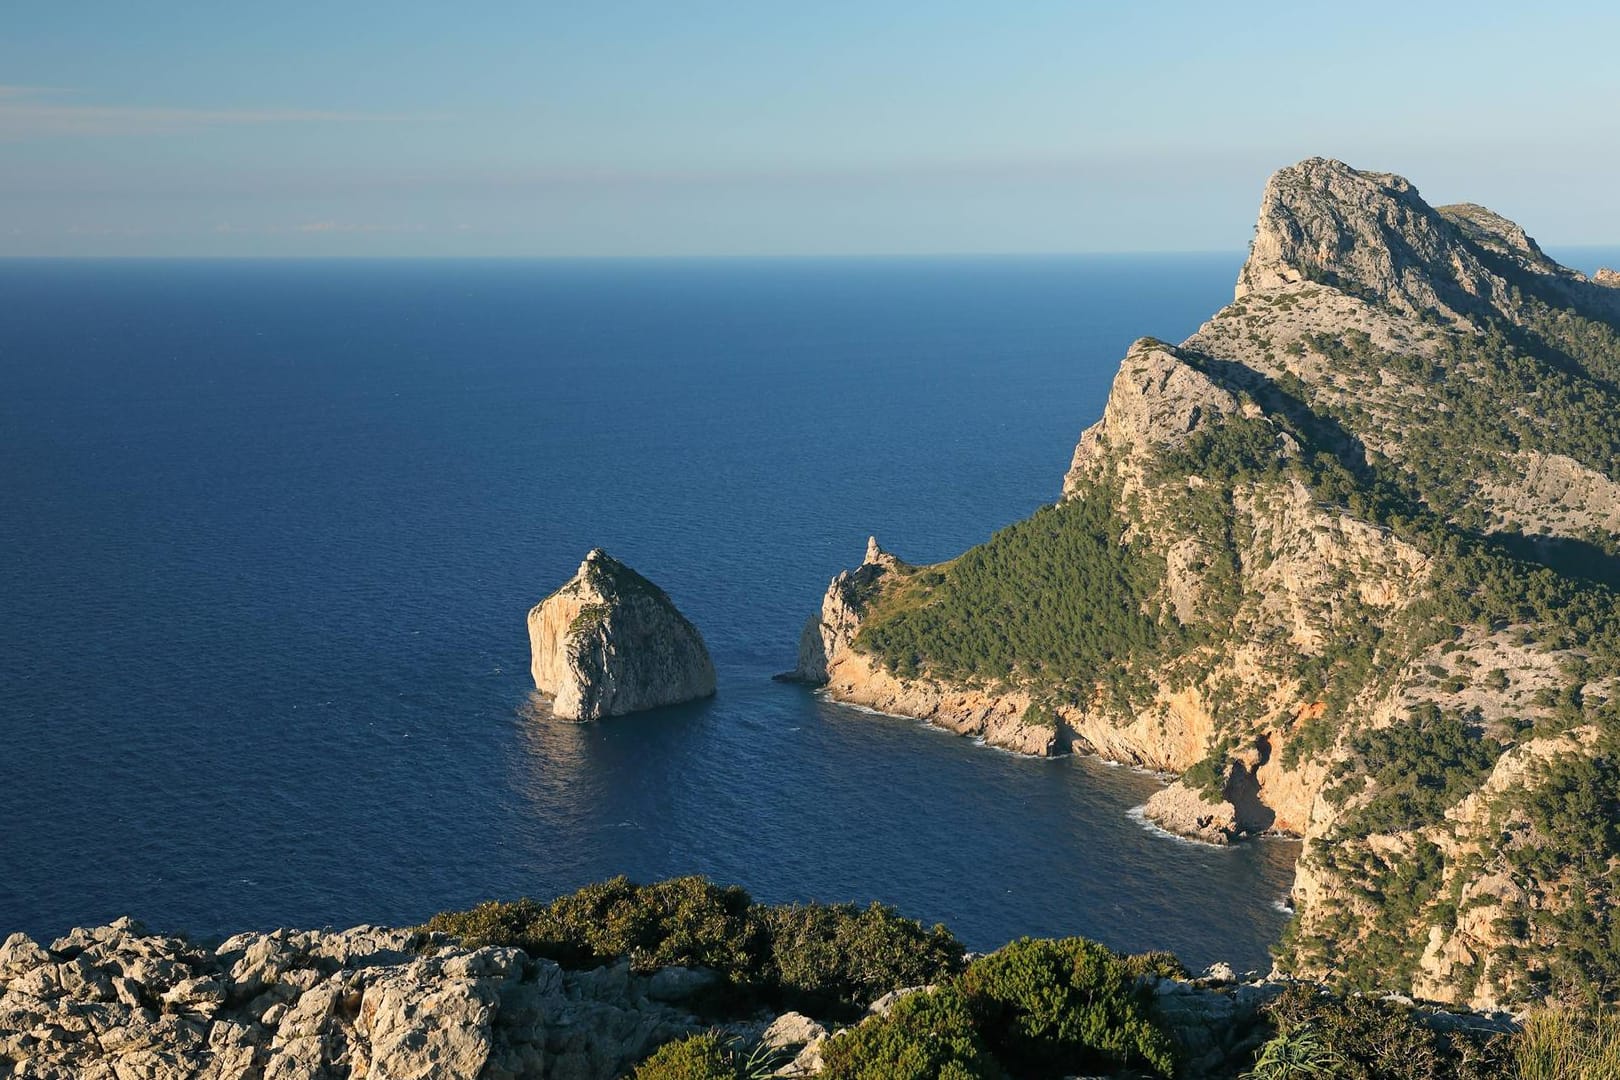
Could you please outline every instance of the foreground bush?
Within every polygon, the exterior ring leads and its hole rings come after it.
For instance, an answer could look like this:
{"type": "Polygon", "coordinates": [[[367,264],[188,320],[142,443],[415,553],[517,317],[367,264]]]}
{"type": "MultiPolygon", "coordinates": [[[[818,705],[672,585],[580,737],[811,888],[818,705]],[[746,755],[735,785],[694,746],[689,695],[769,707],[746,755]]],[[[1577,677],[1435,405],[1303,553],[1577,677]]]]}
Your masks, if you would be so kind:
{"type": "Polygon", "coordinates": [[[735,1038],[728,1039],[717,1032],[707,1032],[671,1042],[661,1047],[635,1070],[632,1080],[764,1080],[775,1075],[790,1059],[779,1051],[760,1045],[745,1053],[741,1041],[735,1038]]]}
{"type": "Polygon", "coordinates": [[[795,905],[762,909],[761,920],[771,953],[766,976],[801,1008],[814,1013],[837,1008],[842,1003],[868,1003],[895,989],[932,984],[961,968],[965,949],[943,925],[929,930],[876,902],[864,910],[851,905],[795,905]]]}
{"type": "Polygon", "coordinates": [[[1057,940],[1024,938],[972,963],[959,983],[985,1041],[1003,1064],[1019,1075],[1065,1075],[1077,1072],[1145,1068],[1165,1077],[1174,1074],[1174,1042],[1152,1015],[1150,997],[1125,959],[1100,944],[1076,937],[1057,940]]]}
{"type": "Polygon", "coordinates": [[[633,1075],[635,1080],[738,1080],[739,1074],[729,1049],[720,1036],[714,1033],[704,1033],[665,1044],[638,1067],[633,1075]]]}
{"type": "Polygon", "coordinates": [[[751,900],[742,888],[716,886],[694,875],[640,887],[622,876],[584,888],[544,905],[525,899],[508,903],[490,902],[465,912],[436,914],[423,929],[455,935],[470,947],[492,944],[515,946],[573,969],[600,966],[625,957],[639,973],[670,965],[709,967],[723,972],[745,971],[760,947],[752,940],[758,929],[750,918],[751,900]]]}
{"type": "Polygon", "coordinates": [[[750,917],[751,899],[743,888],[717,886],[695,875],[640,887],[622,876],[587,886],[542,908],[528,928],[533,951],[570,967],[599,966],[625,957],[637,973],[648,973],[665,966],[705,967],[728,973],[747,973],[758,964],[757,928],[750,917]]]}
{"type": "Polygon", "coordinates": [[[819,1080],[1001,1080],[1005,1076],[976,1029],[974,1018],[958,990],[951,986],[905,996],[883,1017],[870,1019],[828,1041],[823,1051],[824,1068],[819,1080]]]}
{"type": "Polygon", "coordinates": [[[437,914],[423,928],[456,936],[469,948],[492,944],[515,946],[570,968],[589,968],[628,958],[634,970],[644,973],[669,965],[710,968],[724,975],[733,990],[827,1016],[857,1016],[870,1002],[895,989],[935,983],[962,970],[963,945],[942,925],[928,929],[884,905],[757,905],[741,888],[717,886],[695,875],[642,886],[621,876],[544,904],[529,900],[483,904],[468,911],[437,914]]]}

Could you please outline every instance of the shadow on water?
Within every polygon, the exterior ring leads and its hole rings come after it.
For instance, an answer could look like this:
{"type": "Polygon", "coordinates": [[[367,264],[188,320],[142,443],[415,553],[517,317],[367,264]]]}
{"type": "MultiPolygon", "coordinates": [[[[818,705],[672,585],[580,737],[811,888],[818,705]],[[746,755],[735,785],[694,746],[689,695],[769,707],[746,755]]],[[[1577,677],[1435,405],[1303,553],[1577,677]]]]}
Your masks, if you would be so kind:
{"type": "Polygon", "coordinates": [[[1277,840],[1220,849],[1169,838],[1128,816],[1161,785],[1154,776],[1081,758],[1036,759],[994,750],[917,722],[832,703],[802,686],[735,681],[709,702],[578,726],[524,712],[517,782],[535,817],[548,823],[539,861],[578,866],[582,882],[612,871],[643,880],[693,871],[745,885],[760,901],[884,901],[926,921],[944,921],[975,949],[991,948],[1015,936],[1086,934],[1123,949],[1171,948],[1195,965],[1222,959],[1260,969],[1285,917],[1274,905],[1289,889],[1297,844],[1277,840]],[[612,859],[592,858],[603,845],[612,845],[612,859]],[[1218,932],[1210,925],[1209,910],[1222,912],[1218,932]]]}

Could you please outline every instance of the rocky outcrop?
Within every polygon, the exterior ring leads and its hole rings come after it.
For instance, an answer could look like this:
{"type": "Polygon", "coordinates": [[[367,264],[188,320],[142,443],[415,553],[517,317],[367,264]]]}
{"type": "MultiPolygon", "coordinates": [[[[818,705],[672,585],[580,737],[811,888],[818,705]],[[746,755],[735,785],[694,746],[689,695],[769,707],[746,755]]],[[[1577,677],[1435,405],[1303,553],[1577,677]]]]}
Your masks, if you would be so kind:
{"type": "Polygon", "coordinates": [[[811,616],[801,632],[797,664],[783,679],[827,687],[834,698],[881,712],[922,719],[961,735],[982,739],[986,744],[1042,757],[1068,751],[1068,736],[1060,723],[1028,723],[1030,696],[948,684],[938,680],[905,678],[888,671],[873,657],[856,649],[854,644],[868,608],[880,594],[914,570],[885,550],[871,537],[861,566],[840,572],[830,582],[819,612],[811,616]]]}
{"type": "Polygon", "coordinates": [[[1610,268],[1599,268],[1592,279],[1596,284],[1608,287],[1620,287],[1620,272],[1610,268]]]}
{"type": "Polygon", "coordinates": [[[715,671],[701,635],[656,585],[597,548],[588,554],[575,576],[528,613],[532,676],[538,691],[551,697],[551,713],[560,718],[584,721],[686,702],[713,695],[716,687],[715,671]]]}
{"type": "MultiPolygon", "coordinates": [[[[1322,282],[1340,290],[1373,296],[1412,315],[1435,310],[1454,317],[1501,299],[1499,282],[1456,228],[1424,201],[1410,182],[1394,174],[1359,171],[1334,160],[1315,158],[1277,172],[1268,183],[1262,201],[1256,233],[1236,290],[1237,298],[1304,282],[1322,282]]],[[[1466,218],[1477,231],[1489,230],[1491,222],[1474,215],[1466,218]]]]}
{"type": "Polygon", "coordinates": [[[874,535],[868,539],[865,557],[858,568],[840,572],[830,583],[819,612],[809,617],[801,633],[796,664],[782,679],[820,686],[829,681],[831,665],[848,650],[859,627],[866,601],[874,595],[884,577],[903,566],[896,558],[883,550],[874,535]]]}
{"type": "Polygon", "coordinates": [[[704,1027],[688,1010],[689,998],[711,983],[673,968],[642,978],[625,965],[575,973],[509,948],[463,949],[441,935],[365,926],[343,931],[245,933],[208,948],[183,938],[152,934],[127,918],[106,926],[74,931],[45,948],[17,933],[0,945],[0,1074],[54,1080],[180,1080],[301,1080],[324,1077],[386,1077],[398,1080],[515,1080],[520,1077],[595,1080],[619,1076],[659,1044],[704,1027]]]}
{"type": "MultiPolygon", "coordinates": [[[[129,919],[75,931],[45,947],[18,933],[0,945],[0,1075],[41,1080],[504,1080],[614,1080],[625,1075],[663,1043],[716,1027],[784,1080],[819,1074],[824,1047],[844,1030],[806,1015],[740,1005],[741,1018],[720,1021],[693,1012],[719,977],[702,969],[668,968],[635,975],[626,962],[578,972],[506,947],[465,948],[441,934],[367,926],[341,931],[276,931],[238,935],[214,946],[149,932],[129,919]]],[[[1200,979],[1144,977],[1159,1014],[1183,1048],[1187,1076],[1227,1076],[1246,1065],[1269,1032],[1259,1011],[1289,984],[1250,973],[1240,981],[1227,965],[1216,965],[1200,979]]],[[[1436,1028],[1510,1031],[1506,1016],[1456,1015],[1425,1008],[1418,1018],[1436,1028]]],[[[893,991],[872,1004],[867,1015],[881,1017],[913,989],[893,991]]]]}
{"type": "Polygon", "coordinates": [[[1142,338],[1131,345],[1115,377],[1101,420],[1082,434],[1063,485],[1065,496],[1077,494],[1105,463],[1110,448],[1165,448],[1180,445],[1196,430],[1227,415],[1238,415],[1244,411],[1236,388],[1224,384],[1194,365],[1172,346],[1152,338],[1142,338]]]}

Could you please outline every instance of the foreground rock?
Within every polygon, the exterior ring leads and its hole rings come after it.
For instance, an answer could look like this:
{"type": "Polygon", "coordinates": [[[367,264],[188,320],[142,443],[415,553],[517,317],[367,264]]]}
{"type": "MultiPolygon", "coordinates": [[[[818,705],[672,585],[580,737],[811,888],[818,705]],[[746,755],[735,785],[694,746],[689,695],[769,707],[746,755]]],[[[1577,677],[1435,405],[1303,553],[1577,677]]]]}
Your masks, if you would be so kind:
{"type": "Polygon", "coordinates": [[[182,938],[154,935],[127,919],[103,927],[74,931],[45,949],[19,933],[0,946],[0,1076],[79,1080],[198,1077],[213,1080],[273,1080],[316,1077],[456,1078],[590,1080],[618,1076],[662,1043],[704,1027],[686,1010],[687,998],[713,980],[670,977],[678,968],[639,978],[625,965],[573,973],[510,948],[461,949],[441,935],[363,926],[339,932],[281,930],[236,936],[211,949],[182,938]]]}
{"type": "MultiPolygon", "coordinates": [[[[294,1080],[347,1077],[398,1080],[610,1080],[623,1076],[664,1043],[717,1025],[691,1010],[718,977],[700,969],[666,968],[641,977],[624,964],[572,972],[509,947],[463,948],[441,934],[366,926],[343,931],[278,931],[237,935],[214,947],[149,932],[125,918],[107,926],[73,931],[45,948],[19,933],[0,944],[0,1076],[41,1080],[294,1080]]],[[[1187,1077],[1231,1076],[1265,1036],[1258,1010],[1287,986],[1281,983],[1212,972],[1200,981],[1150,977],[1158,1013],[1186,1051],[1187,1077]]],[[[802,1013],[762,1011],[718,1025],[742,1046],[776,1050],[772,1077],[807,1077],[820,1072],[822,1049],[838,1032],[802,1013]]],[[[1422,1015],[1430,1025],[1509,1030],[1507,1018],[1429,1012],[1422,1015]]],[[[880,1016],[908,991],[897,991],[872,1006],[871,1015],[880,1016]]]]}
{"type": "Polygon", "coordinates": [[[589,720],[697,700],[715,694],[715,671],[701,635],[657,586],[600,549],[591,550],[573,578],[532,609],[528,616],[532,674],[537,689],[552,698],[552,715],[571,720],[589,720]]]}

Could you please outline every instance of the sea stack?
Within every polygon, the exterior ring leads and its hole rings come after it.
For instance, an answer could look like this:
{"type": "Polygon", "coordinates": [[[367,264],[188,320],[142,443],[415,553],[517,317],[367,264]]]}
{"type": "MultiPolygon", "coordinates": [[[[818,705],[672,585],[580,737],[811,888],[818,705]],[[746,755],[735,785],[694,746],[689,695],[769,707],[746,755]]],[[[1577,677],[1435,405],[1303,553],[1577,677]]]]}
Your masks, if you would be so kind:
{"type": "Polygon", "coordinates": [[[602,550],[594,549],[586,556],[575,576],[528,612],[532,675],[537,689],[552,698],[552,714],[563,719],[583,721],[687,702],[715,694],[715,670],[701,635],[658,586],[602,550]]]}

